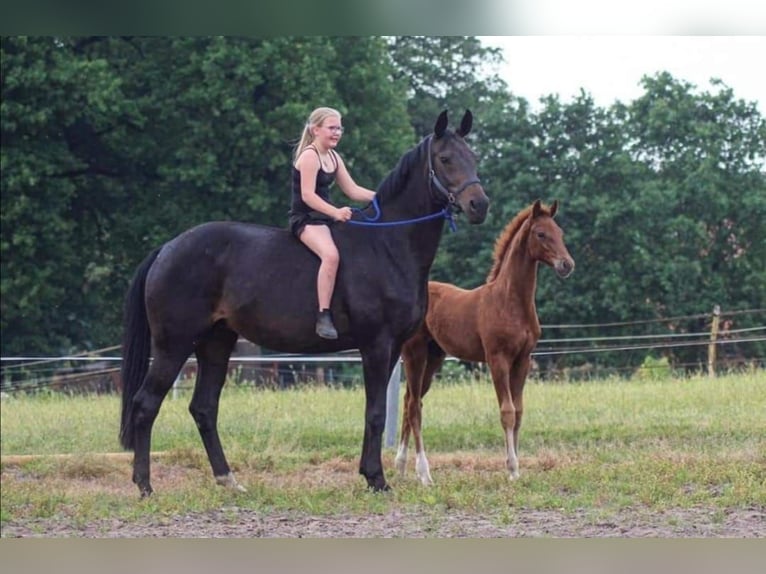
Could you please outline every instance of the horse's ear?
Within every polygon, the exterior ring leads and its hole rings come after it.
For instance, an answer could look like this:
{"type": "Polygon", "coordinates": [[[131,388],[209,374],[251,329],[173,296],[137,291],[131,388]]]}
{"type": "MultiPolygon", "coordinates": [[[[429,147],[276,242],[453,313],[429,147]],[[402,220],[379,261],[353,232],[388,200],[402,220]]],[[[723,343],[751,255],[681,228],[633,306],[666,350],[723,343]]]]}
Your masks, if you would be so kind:
{"type": "Polygon", "coordinates": [[[459,128],[456,132],[458,136],[464,137],[471,131],[473,118],[470,110],[466,109],[459,128]]]}
{"type": "Polygon", "coordinates": [[[554,200],[550,207],[549,212],[550,210],[550,216],[552,219],[555,215],[557,211],[558,207],[558,200],[554,200]]]}
{"type": "Polygon", "coordinates": [[[534,202],[531,214],[532,218],[537,218],[541,213],[541,200],[539,199],[534,202]]]}
{"type": "Polygon", "coordinates": [[[441,138],[444,134],[446,130],[448,123],[448,119],[447,110],[443,110],[440,114],[437,119],[436,123],[434,127],[434,133],[436,138],[441,138]]]}

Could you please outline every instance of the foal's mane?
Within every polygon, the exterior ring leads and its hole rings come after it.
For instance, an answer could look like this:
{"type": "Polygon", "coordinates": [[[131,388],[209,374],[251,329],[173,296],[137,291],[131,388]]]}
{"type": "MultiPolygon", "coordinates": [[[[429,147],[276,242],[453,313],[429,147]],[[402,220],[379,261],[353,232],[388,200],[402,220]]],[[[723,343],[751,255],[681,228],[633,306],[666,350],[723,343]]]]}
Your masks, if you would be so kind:
{"type": "MultiPolygon", "coordinates": [[[[486,282],[488,283],[496,279],[500,272],[507,251],[509,250],[513,240],[529,216],[535,204],[532,204],[521,210],[506,226],[496,239],[493,254],[493,264],[487,277],[486,282]]],[[[550,215],[550,208],[540,204],[541,215],[550,215]]]]}

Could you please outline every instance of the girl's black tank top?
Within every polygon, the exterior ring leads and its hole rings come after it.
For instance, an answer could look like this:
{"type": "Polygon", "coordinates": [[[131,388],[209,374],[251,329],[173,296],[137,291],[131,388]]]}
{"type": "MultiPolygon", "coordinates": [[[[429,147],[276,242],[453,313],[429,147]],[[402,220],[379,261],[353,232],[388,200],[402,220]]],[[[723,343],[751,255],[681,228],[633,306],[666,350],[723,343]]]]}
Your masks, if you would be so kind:
{"type": "MultiPolygon", "coordinates": [[[[330,200],[330,186],[334,183],[338,165],[334,150],[330,150],[330,154],[334,164],[335,170],[329,173],[320,167],[316,177],[315,188],[316,194],[325,201],[332,204],[330,200]]],[[[290,215],[301,214],[308,214],[314,210],[304,202],[301,195],[301,173],[293,164],[292,171],[292,198],[290,215]]],[[[314,150],[319,157],[319,151],[312,146],[307,146],[314,150]]]]}

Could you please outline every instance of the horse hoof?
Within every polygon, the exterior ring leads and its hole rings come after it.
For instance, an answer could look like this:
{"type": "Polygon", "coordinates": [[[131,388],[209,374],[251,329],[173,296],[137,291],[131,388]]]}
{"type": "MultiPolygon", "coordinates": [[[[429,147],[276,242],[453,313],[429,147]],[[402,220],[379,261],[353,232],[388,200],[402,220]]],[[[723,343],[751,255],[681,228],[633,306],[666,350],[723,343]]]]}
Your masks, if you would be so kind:
{"type": "Polygon", "coordinates": [[[379,492],[391,492],[391,487],[383,480],[382,483],[368,483],[368,490],[376,493],[379,492]]]}
{"type": "Polygon", "coordinates": [[[220,485],[234,490],[243,493],[247,492],[247,489],[237,482],[232,473],[228,473],[230,474],[215,477],[216,482],[220,485]]]}
{"type": "Polygon", "coordinates": [[[509,480],[512,481],[518,480],[520,478],[520,474],[518,471],[514,471],[509,474],[509,480]]]}
{"type": "Polygon", "coordinates": [[[153,490],[151,486],[147,486],[145,487],[141,487],[139,488],[140,492],[140,498],[143,499],[149,498],[153,493],[153,490]]]}

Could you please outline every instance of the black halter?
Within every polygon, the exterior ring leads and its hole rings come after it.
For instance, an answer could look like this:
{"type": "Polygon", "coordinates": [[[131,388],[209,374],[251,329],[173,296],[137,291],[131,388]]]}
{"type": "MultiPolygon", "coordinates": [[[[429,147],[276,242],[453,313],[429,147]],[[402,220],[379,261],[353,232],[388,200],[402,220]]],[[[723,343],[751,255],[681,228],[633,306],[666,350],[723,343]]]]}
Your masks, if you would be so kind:
{"type": "Polygon", "coordinates": [[[429,186],[433,187],[445,197],[450,208],[454,211],[460,210],[456,203],[458,197],[465,189],[471,185],[481,183],[478,178],[468,180],[461,185],[456,191],[452,192],[447,189],[438,178],[432,165],[431,146],[433,135],[428,138],[427,154],[428,156],[429,186]]]}

